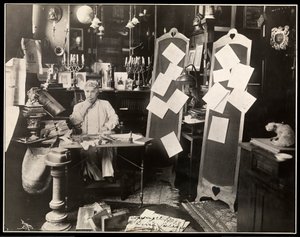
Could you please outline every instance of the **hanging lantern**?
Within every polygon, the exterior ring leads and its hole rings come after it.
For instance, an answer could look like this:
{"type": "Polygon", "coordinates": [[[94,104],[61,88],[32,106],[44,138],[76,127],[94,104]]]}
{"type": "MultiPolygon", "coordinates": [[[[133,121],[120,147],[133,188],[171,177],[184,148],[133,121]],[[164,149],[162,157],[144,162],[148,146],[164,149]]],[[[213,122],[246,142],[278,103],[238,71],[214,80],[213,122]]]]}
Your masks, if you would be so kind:
{"type": "Polygon", "coordinates": [[[126,26],[126,27],[130,29],[134,27],[135,25],[132,23],[133,22],[129,20],[126,26]]]}
{"type": "Polygon", "coordinates": [[[140,23],[138,19],[134,16],[134,17],[131,21],[134,26],[138,24],[139,23],[140,23]]]}
{"type": "Polygon", "coordinates": [[[95,14],[94,12],[94,17],[90,26],[91,28],[95,29],[99,27],[99,24],[101,24],[101,22],[99,18],[97,16],[97,7],[96,5],[95,14]]]}

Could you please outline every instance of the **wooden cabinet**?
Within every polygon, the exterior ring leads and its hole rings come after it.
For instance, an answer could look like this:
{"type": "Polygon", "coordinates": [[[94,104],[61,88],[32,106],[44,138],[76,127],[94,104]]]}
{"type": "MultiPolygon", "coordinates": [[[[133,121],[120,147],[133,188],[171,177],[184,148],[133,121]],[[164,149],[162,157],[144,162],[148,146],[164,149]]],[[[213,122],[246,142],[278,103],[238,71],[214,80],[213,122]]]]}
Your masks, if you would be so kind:
{"type": "Polygon", "coordinates": [[[248,143],[241,143],[241,155],[238,192],[237,229],[240,232],[294,232],[295,230],[295,182],[295,158],[281,162],[277,161],[276,157],[271,153],[256,147],[248,143]]]}

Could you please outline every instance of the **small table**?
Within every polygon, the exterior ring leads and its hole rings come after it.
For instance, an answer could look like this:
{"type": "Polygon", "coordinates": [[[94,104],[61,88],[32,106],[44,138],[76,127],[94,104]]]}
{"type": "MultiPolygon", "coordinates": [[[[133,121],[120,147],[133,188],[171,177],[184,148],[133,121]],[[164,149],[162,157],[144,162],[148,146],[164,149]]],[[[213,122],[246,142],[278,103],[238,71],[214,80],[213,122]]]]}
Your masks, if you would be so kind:
{"type": "Polygon", "coordinates": [[[192,183],[192,178],[193,158],[193,152],[194,142],[198,141],[202,141],[201,140],[203,136],[201,133],[197,132],[197,125],[204,124],[205,120],[193,119],[191,121],[183,120],[184,124],[186,124],[190,127],[190,131],[182,131],[182,137],[190,141],[190,149],[188,154],[189,162],[189,188],[188,197],[189,201],[192,201],[191,187],[192,183]]]}
{"type": "MultiPolygon", "coordinates": [[[[99,148],[109,148],[134,147],[144,147],[144,148],[151,142],[150,138],[149,140],[145,141],[145,143],[136,143],[128,141],[125,141],[115,140],[111,142],[106,144],[97,145],[94,147],[99,148]]],[[[140,169],[140,189],[141,187],[140,196],[140,200],[141,202],[140,207],[144,206],[143,205],[143,186],[144,166],[144,160],[143,151],[141,158],[141,165],[138,165],[122,156],[118,156],[127,162],[140,169]]],[[[63,141],[60,142],[60,146],[61,148],[70,149],[78,149],[82,148],[81,144],[78,142],[67,143],[63,141]]]]}

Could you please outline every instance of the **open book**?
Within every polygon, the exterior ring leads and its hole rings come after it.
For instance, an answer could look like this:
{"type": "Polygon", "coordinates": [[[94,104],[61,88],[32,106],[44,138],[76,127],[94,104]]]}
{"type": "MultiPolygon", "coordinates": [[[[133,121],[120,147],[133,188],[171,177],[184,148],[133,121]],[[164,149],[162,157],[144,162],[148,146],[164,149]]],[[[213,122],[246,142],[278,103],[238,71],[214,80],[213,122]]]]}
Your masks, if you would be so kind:
{"type": "Polygon", "coordinates": [[[269,151],[275,154],[282,152],[291,151],[295,150],[295,148],[293,147],[284,147],[273,145],[270,138],[252,138],[250,141],[250,143],[261,148],[269,151]]]}

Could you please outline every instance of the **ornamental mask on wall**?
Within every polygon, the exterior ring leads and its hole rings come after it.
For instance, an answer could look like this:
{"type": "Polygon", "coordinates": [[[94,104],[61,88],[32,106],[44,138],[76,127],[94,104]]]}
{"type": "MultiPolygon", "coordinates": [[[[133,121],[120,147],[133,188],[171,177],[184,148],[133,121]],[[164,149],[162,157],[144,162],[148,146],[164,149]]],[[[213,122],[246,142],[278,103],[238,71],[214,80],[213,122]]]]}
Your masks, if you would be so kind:
{"type": "Polygon", "coordinates": [[[272,28],[271,33],[270,43],[273,49],[274,47],[275,49],[276,50],[285,50],[287,46],[289,41],[289,36],[288,38],[289,32],[289,26],[285,25],[287,26],[281,27],[280,25],[277,29],[276,27],[272,28]]]}

